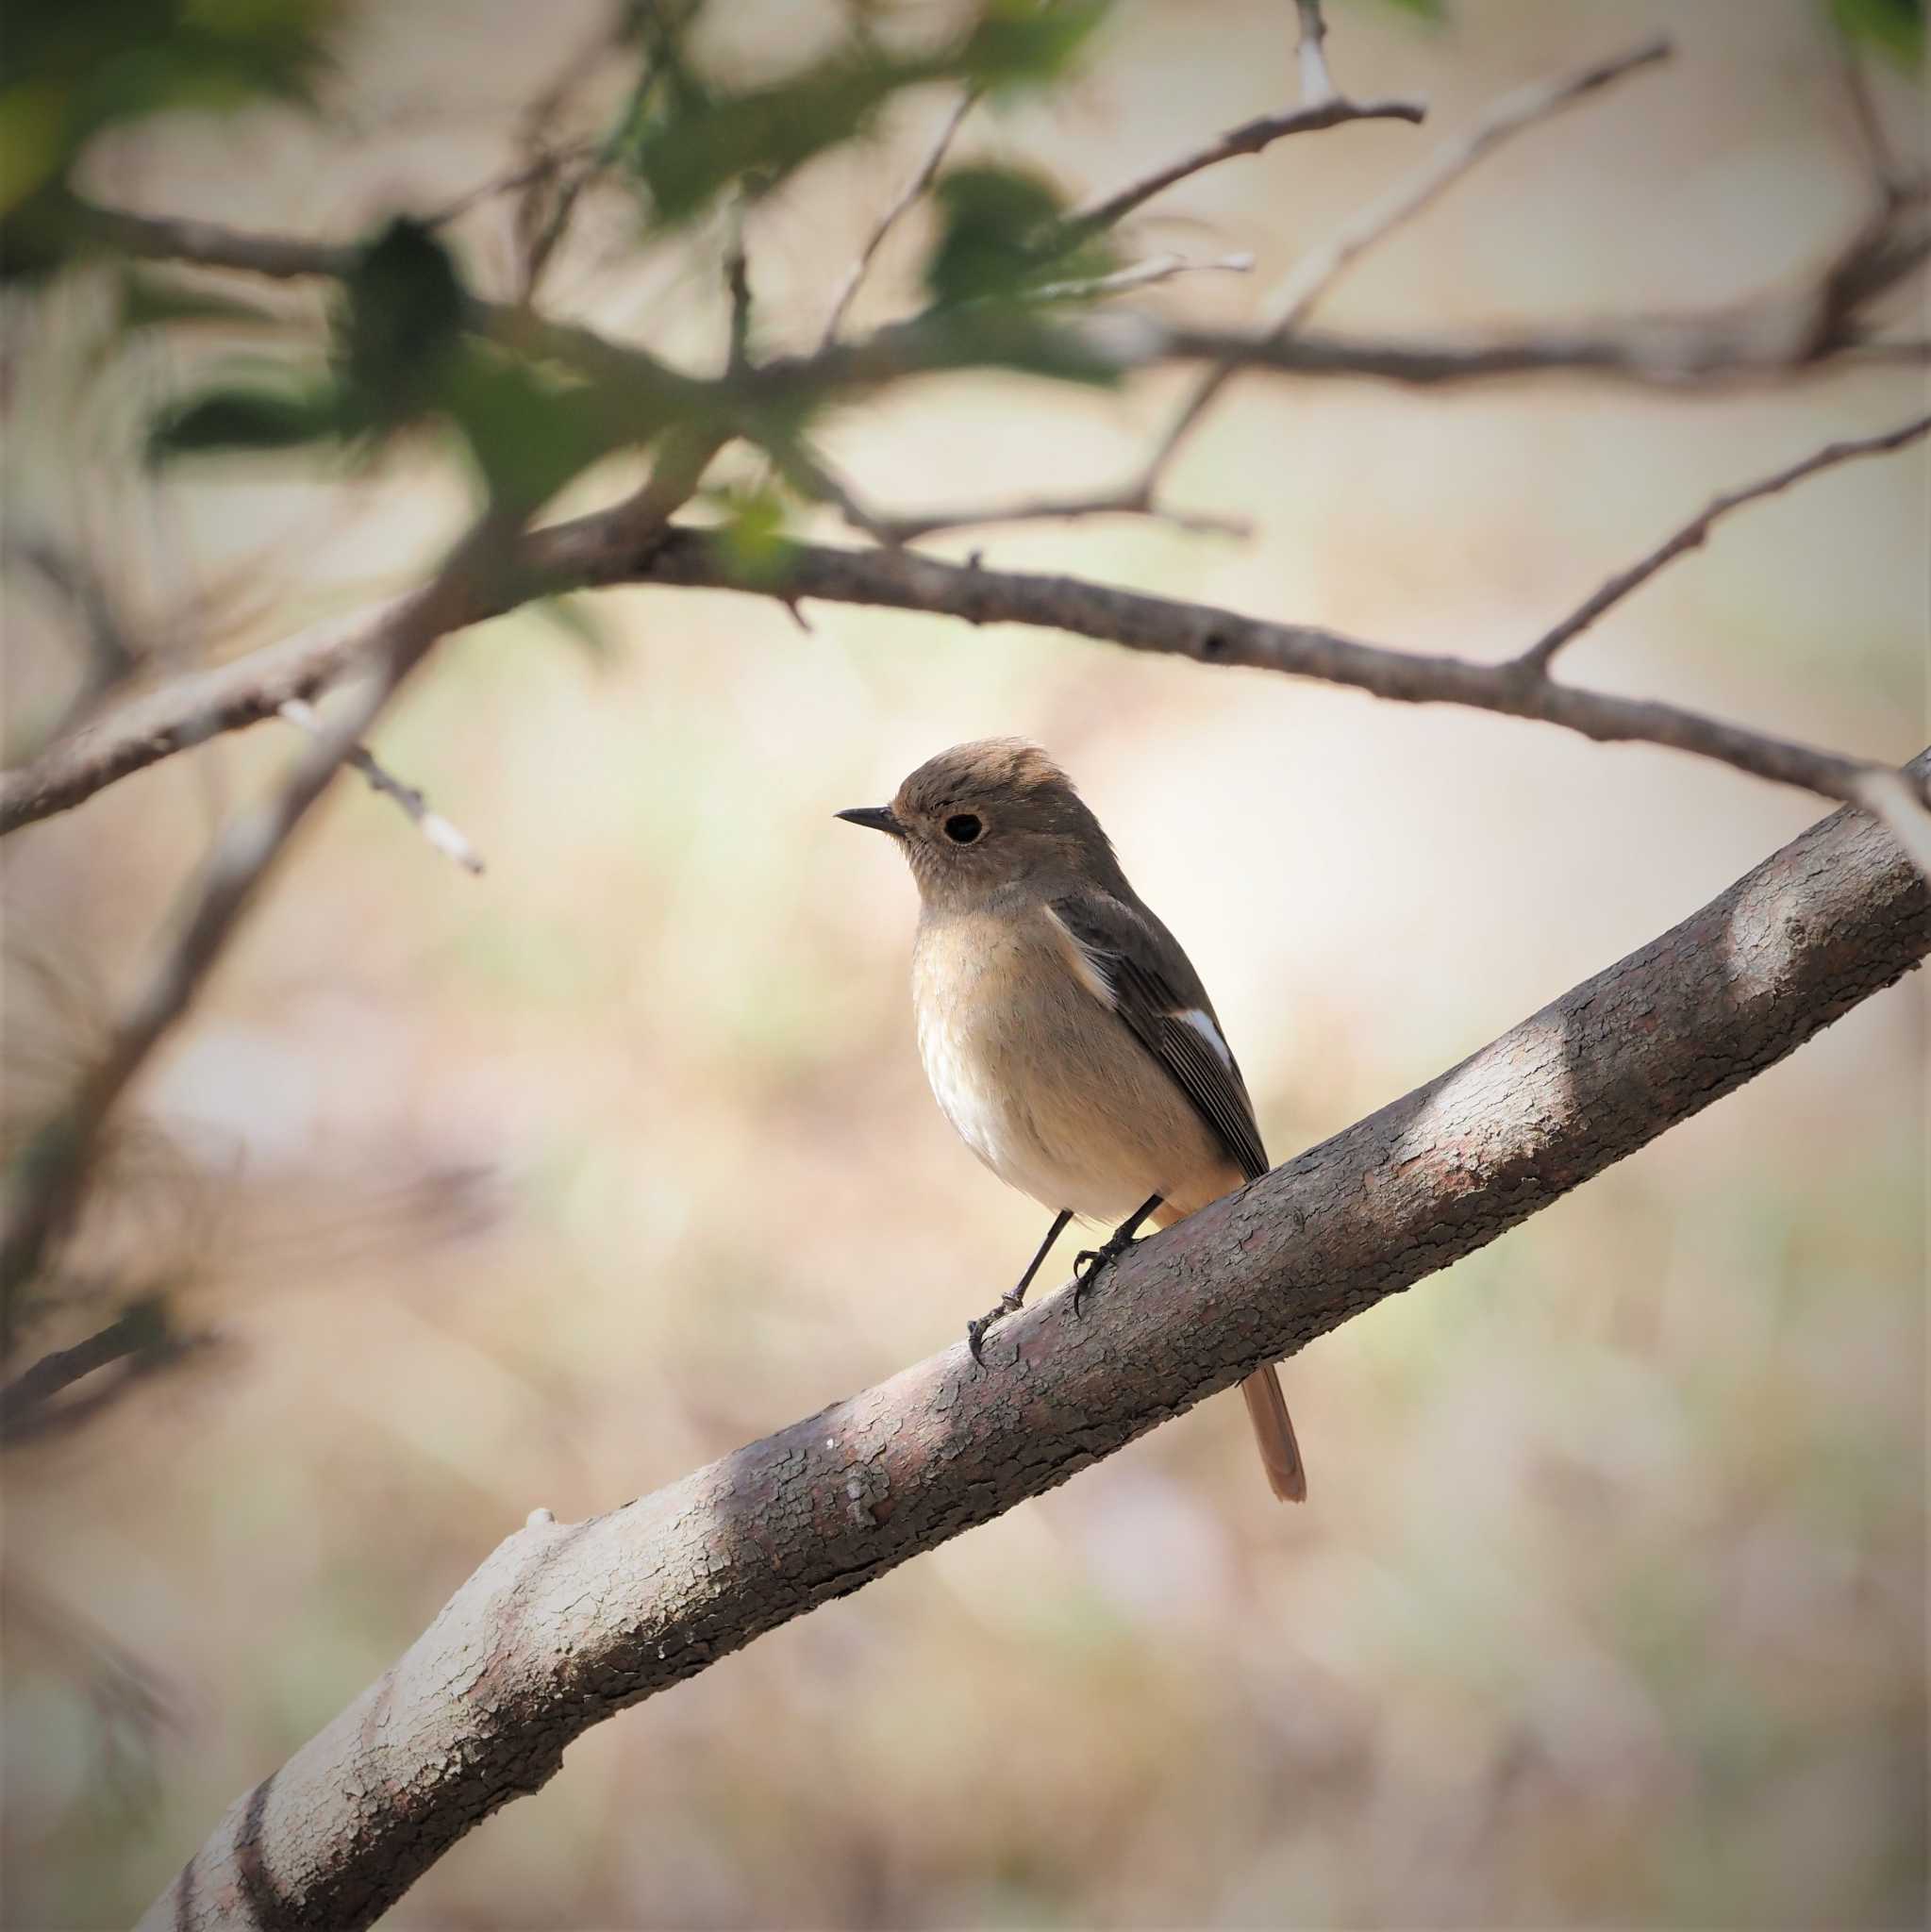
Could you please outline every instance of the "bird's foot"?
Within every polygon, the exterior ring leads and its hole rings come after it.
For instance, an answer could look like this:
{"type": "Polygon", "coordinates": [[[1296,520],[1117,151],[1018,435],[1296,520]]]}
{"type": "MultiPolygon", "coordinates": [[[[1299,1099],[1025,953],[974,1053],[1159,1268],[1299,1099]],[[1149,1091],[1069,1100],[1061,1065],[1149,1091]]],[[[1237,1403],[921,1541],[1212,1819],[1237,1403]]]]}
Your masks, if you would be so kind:
{"type": "Polygon", "coordinates": [[[1073,1311],[1076,1317],[1083,1315],[1083,1303],[1100,1274],[1134,1243],[1133,1235],[1119,1230],[1097,1249],[1080,1251],[1074,1258],[1073,1311]]]}
{"type": "Polygon", "coordinates": [[[968,1323],[966,1336],[970,1352],[976,1364],[984,1365],[983,1345],[985,1338],[997,1324],[1007,1316],[1018,1311],[1024,1306],[1024,1294],[1020,1290],[1007,1291],[995,1306],[983,1316],[968,1323]]]}

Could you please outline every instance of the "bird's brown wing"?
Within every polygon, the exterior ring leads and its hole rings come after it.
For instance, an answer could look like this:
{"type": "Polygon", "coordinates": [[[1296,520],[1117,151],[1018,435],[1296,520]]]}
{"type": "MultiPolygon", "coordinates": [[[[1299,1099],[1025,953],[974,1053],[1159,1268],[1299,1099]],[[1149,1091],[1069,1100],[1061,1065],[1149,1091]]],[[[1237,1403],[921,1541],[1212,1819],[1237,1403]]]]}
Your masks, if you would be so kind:
{"type": "Polygon", "coordinates": [[[1197,974],[1175,940],[1152,913],[1109,894],[1094,891],[1056,898],[1050,908],[1106,989],[1116,1014],[1170,1075],[1250,1181],[1265,1173],[1269,1166],[1245,1085],[1197,974]]]}

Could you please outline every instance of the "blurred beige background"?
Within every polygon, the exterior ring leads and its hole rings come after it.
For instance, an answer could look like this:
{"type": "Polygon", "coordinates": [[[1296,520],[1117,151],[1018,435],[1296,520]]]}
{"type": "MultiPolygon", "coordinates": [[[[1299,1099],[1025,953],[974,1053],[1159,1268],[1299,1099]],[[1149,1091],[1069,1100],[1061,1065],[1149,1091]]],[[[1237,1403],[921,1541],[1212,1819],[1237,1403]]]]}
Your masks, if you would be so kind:
{"type": "MultiPolygon", "coordinates": [[[[222,1810],[374,1677],[528,1509],[603,1510],[951,1341],[1030,1253],[1041,1218],[957,1146],[922,1085],[906,996],[914,891],[892,853],[830,820],[947,742],[997,731],[1039,738],[1070,768],[1212,988],[1278,1158],[1383,1104],[1687,913],[1820,813],[1813,802],[1682,758],[1035,634],[813,606],[807,636],[777,606],[706,593],[600,596],[601,663],[535,611],[451,641],[377,742],[488,855],[472,879],[346,778],[139,1097],[168,1150],[134,1235],[225,1344],[83,1430],[7,1457],[6,1915],[22,1928],[122,1924],[161,1887],[222,1810]],[[165,1707],[144,1742],[24,1604],[139,1658],[165,1707]]],[[[551,1786],[468,1837],[385,1922],[399,1927],[1080,1925],[1887,1925],[1919,1922],[1926,1859],[1924,996],[1921,983],[1878,997],[1785,1065],[1488,1251],[1330,1336],[1288,1367],[1313,1500],[1271,1506],[1236,1411],[1215,1402],[1074,1481],[590,1734],[551,1786]]],[[[1671,28],[1678,58],[1521,140],[1349,278],[1325,319],[1398,332],[1716,301],[1815,265],[1859,209],[1857,151],[1814,9],[1794,0],[1653,5],[1460,1],[1445,31],[1339,0],[1328,51],[1351,92],[1426,95],[1431,125],[1344,127],[1206,174],[1142,213],[1139,245],[1257,252],[1258,269],[1161,291],[1176,310],[1243,321],[1294,256],[1507,87],[1671,28]]],[[[1246,544],[1130,523],[1003,530],[940,544],[1478,658],[1511,652],[1722,490],[1911,411],[1923,379],[1894,370],[1711,400],[1567,382],[1416,393],[1363,384],[1238,384],[1176,468],[1175,501],[1255,522],[1246,544]]],[[[1926,469],[1922,452],[1840,470],[1742,515],[1573,647],[1569,675],[1892,759],[1925,742],[1926,469]]],[[[85,533],[138,610],[240,581],[250,604],[210,641],[229,654],[408,584],[464,511],[461,483],[429,452],[349,478],[239,463],[130,486],[114,439],[185,362],[99,378],[72,357],[81,298],[20,345],[8,417],[14,508],[85,533]]],[[[102,158],[99,187],[137,204],[333,236],[487,178],[521,106],[593,28],[593,8],[412,3],[369,9],[349,49],[341,114],[148,127],[102,158]]],[[[58,1003],[14,968],[8,1032],[58,1058],[131,991],[216,813],[274,783],[295,735],[266,725],[163,765],[6,844],[8,932],[56,963],[58,1003]]],[[[1066,104],[974,118],[959,152],[1040,158],[1078,192],[1289,98],[1291,11],[1277,0],[1124,6],[1066,104]]],[[[843,422],[834,446],[871,497],[901,509],[1119,480],[1166,419],[1173,384],[1074,396],[991,375],[930,384],[843,422]]],[[[843,266],[945,106],[922,96],[866,156],[809,169],[750,225],[761,343],[811,341],[843,266]]],[[[693,362],[717,352],[714,252],[637,258],[619,202],[591,208],[544,299],[693,362]]],[[[58,709],[72,660],[47,609],[8,596],[9,734],[58,709]]],[[[824,28],[802,7],[735,9],[744,61],[784,66],[824,28]]],[[[907,229],[860,302],[859,324],[907,302],[919,235],[907,229]]],[[[485,286],[507,259],[498,210],[460,228],[485,286]]],[[[1887,119],[1923,164],[1922,103],[1882,75],[1887,119]]]]}

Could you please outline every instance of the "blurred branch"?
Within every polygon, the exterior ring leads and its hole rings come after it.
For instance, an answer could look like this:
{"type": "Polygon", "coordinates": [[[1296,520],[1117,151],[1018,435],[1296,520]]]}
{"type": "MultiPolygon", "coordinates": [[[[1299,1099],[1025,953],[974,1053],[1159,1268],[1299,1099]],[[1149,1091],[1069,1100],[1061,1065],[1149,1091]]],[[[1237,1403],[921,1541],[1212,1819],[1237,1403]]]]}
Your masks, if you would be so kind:
{"type": "Polygon", "coordinates": [[[727,212],[728,226],[724,266],[729,314],[725,368],[728,376],[739,377],[751,366],[750,344],[752,297],[744,232],[746,209],[741,196],[727,212]]]}
{"type": "Polygon", "coordinates": [[[1323,16],[1321,0],[1295,0],[1298,18],[1297,59],[1303,106],[1312,107],[1335,97],[1338,93],[1325,57],[1326,25],[1323,16]]]}
{"type": "MultiPolygon", "coordinates": [[[[298,825],[395,693],[442,636],[538,594],[517,581],[525,558],[516,542],[524,516],[491,503],[428,584],[398,604],[359,641],[361,663],[373,673],[336,724],[326,727],[269,807],[229,824],[207,865],[179,934],[97,1065],[82,1081],[67,1110],[42,1128],[25,1154],[11,1223],[0,1246],[0,1358],[9,1352],[19,1291],[35,1278],[78,1208],[97,1143],[116,1103],[164,1035],[184,1013],[298,825]]],[[[646,557],[695,489],[718,443],[700,430],[668,431],[646,483],[634,496],[605,514],[608,535],[646,557]]],[[[275,709],[307,693],[295,690],[277,698],[275,709]]]]}
{"type": "MultiPolygon", "coordinates": [[[[1366,208],[1297,262],[1275,298],[1273,313],[1261,337],[1266,341],[1283,341],[1294,334],[1354,261],[1423,210],[1489,155],[1510,139],[1630,74],[1671,57],[1670,42],[1658,38],[1619,57],[1593,63],[1571,75],[1522,88],[1494,102],[1467,132],[1443,144],[1415,175],[1366,208]]],[[[1231,354],[1205,377],[1184,404],[1147,463],[1143,487],[1153,489],[1191,428],[1244,364],[1231,354]]],[[[1311,16],[1313,55],[1321,80],[1326,77],[1320,52],[1321,24],[1318,0],[1301,0],[1303,20],[1302,57],[1306,75],[1311,16]]]]}
{"type": "Polygon", "coordinates": [[[160,260],[213,269],[258,275],[275,279],[341,278],[352,273],[358,253],[355,244],[316,242],[291,237],[241,229],[211,221],[143,214],[99,204],[82,203],[78,208],[92,236],[102,244],[135,259],[160,260]]]}
{"type": "Polygon", "coordinates": [[[80,683],[47,736],[56,741],[77,726],[108,695],[136,674],[147,653],[132,640],[102,575],[91,559],[42,536],[0,539],[0,561],[15,560],[32,571],[68,607],[82,651],[83,666],[80,683]]]}
{"type": "Polygon", "coordinates": [[[1216,272],[1245,274],[1252,271],[1256,259],[1250,252],[1241,251],[1198,261],[1171,253],[1155,256],[1099,275],[1080,279],[1037,284],[1024,291],[1026,301],[1039,303],[1093,300],[1130,291],[1190,274],[1216,272]]]}
{"type": "Polygon", "coordinates": [[[108,1366],[124,1361],[141,1368],[152,1368],[184,1354],[195,1341],[175,1331],[164,1298],[151,1295],[134,1303],[113,1321],[80,1342],[44,1355],[0,1389],[0,1441],[13,1441],[41,1433],[55,1414],[48,1407],[71,1386],[108,1366]]]}
{"type": "Polygon", "coordinates": [[[1906,202],[1923,197],[1931,184],[1923,176],[1901,169],[1885,131],[1860,52],[1854,39],[1844,32],[1840,25],[1834,24],[1823,29],[1833,36],[1839,70],[1861,156],[1877,199],[1886,210],[1893,211],[1906,202]]]}
{"type": "MultiPolygon", "coordinates": [[[[344,753],[342,761],[361,774],[373,791],[391,797],[434,848],[476,875],[485,871],[485,862],[466,836],[448,820],[430,808],[424,791],[397,778],[376,760],[367,747],[358,742],[344,753]]],[[[279,716],[318,741],[325,737],[325,728],[318,713],[305,699],[290,698],[276,708],[279,716]]]]}
{"type": "Polygon", "coordinates": [[[1715,498],[1704,510],[1635,564],[1609,579],[1590,598],[1522,653],[1514,662],[1522,673],[1545,675],[1557,652],[1614,606],[1677,558],[1704,543],[1715,523],[1732,510],[1778,492],[1820,472],[1854,458],[1897,450],[1931,431],[1931,415],[1923,416],[1882,435],[1834,442],[1766,478],[1715,498]]]}
{"type": "Polygon", "coordinates": [[[1360,121],[1396,120],[1417,125],[1425,119],[1426,106],[1421,101],[1393,99],[1357,103],[1335,96],[1313,105],[1249,121],[1103,195],[1091,197],[1067,212],[1063,225],[1073,234],[1090,234],[1110,227],[1145,202],[1182,180],[1229,159],[1260,152],[1281,139],[1360,121]]]}
{"type": "Polygon", "coordinates": [[[841,280],[821,335],[820,348],[829,347],[836,340],[841,324],[880,246],[895,225],[923,197],[930,186],[958,129],[979,97],[976,89],[964,90],[941,124],[934,141],[917,169],[897,196],[881,214],[867,235],[857,255],[841,280]]]}
{"type": "Polygon", "coordinates": [[[1050,1489],[1189,1407],[1486,1244],[1773,1064],[1931,953],[1931,890],[1874,824],[1842,810],[1809,830],[1681,924],[1564,995],[1447,1073],[1174,1228],[1135,1245],[1077,1321],[1062,1296],[1014,1318],[990,1371],[976,1370],[963,1343],[613,1512],[566,1525],[539,1508],[485,1560],[399,1661],[273,1774],[236,1803],[141,1924],[158,1932],[293,1925],[365,1927],[483,1817],[554,1776],[570,1743],[595,1724],[700,1672],[759,1636],[1050,1489]]]}
{"type": "Polygon", "coordinates": [[[773,452],[774,466],[804,499],[834,508],[849,526],[890,547],[897,548],[927,536],[971,528],[1048,521],[1071,521],[1107,515],[1136,516],[1163,522],[1196,533],[1243,537],[1252,531],[1245,522],[1173,511],[1147,497],[1124,493],[1032,498],[966,509],[894,516],[871,508],[840,475],[802,441],[794,440],[789,446],[773,452]]]}
{"type": "Polygon", "coordinates": [[[452,554],[437,576],[387,625],[367,660],[375,674],[339,724],[322,736],[267,807],[230,822],[206,866],[175,938],[94,1067],[82,1079],[67,1108],[39,1130],[23,1159],[9,1226],[0,1247],[0,1357],[10,1351],[20,1293],[39,1275],[51,1247],[70,1225],[80,1203],[98,1143],[117,1102],[173,1024],[184,1014],[305,816],[325,790],[338,767],[439,638],[460,622],[474,594],[471,586],[493,571],[508,531],[500,515],[488,514],[452,554]]]}

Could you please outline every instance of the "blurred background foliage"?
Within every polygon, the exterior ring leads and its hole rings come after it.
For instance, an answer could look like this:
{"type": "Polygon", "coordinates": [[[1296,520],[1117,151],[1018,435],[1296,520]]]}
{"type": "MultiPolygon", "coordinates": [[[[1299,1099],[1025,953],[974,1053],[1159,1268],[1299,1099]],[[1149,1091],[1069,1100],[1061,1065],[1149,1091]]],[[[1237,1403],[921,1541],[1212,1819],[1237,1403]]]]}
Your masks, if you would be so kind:
{"type": "MultiPolygon", "coordinates": [[[[912,890],[887,856],[828,822],[945,742],[998,730],[1037,736],[1072,768],[1217,994],[1277,1158],[1375,1108],[1691,908],[1817,814],[1808,802],[1669,756],[1003,631],[849,609],[635,590],[530,608],[452,641],[378,741],[489,858],[474,880],[346,778],[119,1128],[51,1290],[21,1312],[18,1362],[127,1321],[131,1348],[87,1406],[5,1445],[6,1922],[52,1928],[129,1920],[217,1816],[381,1670],[528,1508],[603,1509],[951,1341],[1030,1249],[1037,1218],[957,1147],[922,1086],[904,993],[912,890]]],[[[1138,212],[1103,255],[1058,218],[1079,197],[1292,96],[1291,9],[1276,0],[1076,6],[618,8],[125,0],[9,8],[0,140],[7,301],[6,754],[18,758],[127,685],[238,654],[415,581],[489,489],[573,510],[635,484],[642,444],[717,408],[716,388],[593,365],[499,324],[533,301],[685,372],[724,368],[729,256],[744,249],[759,354],[808,353],[860,242],[964,87],[982,94],[926,207],[887,243],[852,325],[964,308],[960,372],[872,399],[794,388],[713,477],[709,514],[750,555],[819,526],[792,458],[808,433],[895,512],[1116,481],[1167,420],[1174,379],[1101,391],[1031,288],[1178,242],[1253,251],[1257,273],[1150,291],[1146,301],[1244,324],[1285,266],[1499,91],[1668,27],[1673,66],[1526,140],[1363,267],[1333,303],[1337,324],[1395,333],[1714,302],[1815,264],[1856,218],[1865,183],[1823,9],[1804,0],[1333,7],[1328,52],[1345,90],[1428,97],[1432,127],[1342,127],[1200,175],[1138,212]],[[351,252],[341,287],[128,268],[101,205],[319,238],[351,252]]],[[[1923,991],[1908,986],[1497,1246],[1330,1337],[1289,1366],[1314,1501],[1273,1509],[1221,1404],[587,1737],[551,1787],[471,1836],[391,1916],[395,1925],[1912,1924],[1922,1916],[1926,1846],[1923,991]]],[[[1712,400],[1561,384],[1430,392],[1245,379],[1176,466],[1177,502],[1257,525],[1245,544],[1127,521],[991,532],[937,544],[1480,658],[1509,651],[1715,493],[1837,435],[1889,427],[1912,378],[1873,371],[1712,400]]],[[[1836,474],[1753,512],[1577,647],[1573,675],[1900,759],[1924,742],[1923,466],[1908,458],[1836,474]]],[[[6,842],[5,1131],[13,1157],[129,998],[218,815],[273,783],[300,741],[273,724],[165,764],[6,842]]],[[[1898,145],[1922,167],[1922,10],[1900,0],[1839,0],[1898,145]]]]}

